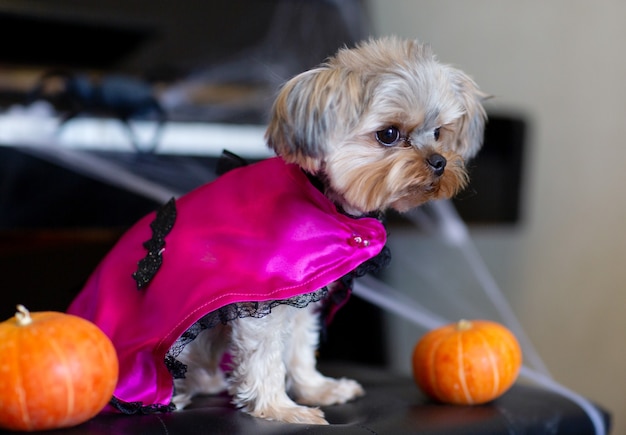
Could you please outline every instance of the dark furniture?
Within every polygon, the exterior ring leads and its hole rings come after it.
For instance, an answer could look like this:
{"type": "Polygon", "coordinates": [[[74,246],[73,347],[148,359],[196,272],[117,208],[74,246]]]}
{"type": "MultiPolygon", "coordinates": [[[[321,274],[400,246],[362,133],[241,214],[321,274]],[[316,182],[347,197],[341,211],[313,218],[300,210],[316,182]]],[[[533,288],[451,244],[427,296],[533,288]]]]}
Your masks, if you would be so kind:
{"type": "MultiPolygon", "coordinates": [[[[367,392],[366,396],[350,403],[323,408],[330,425],[322,426],[287,424],[256,419],[234,409],[226,395],[201,397],[194,401],[189,409],[175,413],[132,416],[117,414],[102,414],[81,425],[63,430],[38,432],[42,434],[76,435],[135,434],[157,435],[248,434],[387,434],[391,435],[412,434],[435,435],[546,434],[594,434],[594,429],[586,414],[573,403],[559,395],[535,387],[516,385],[498,399],[488,404],[477,406],[457,406],[438,404],[427,399],[418,389],[410,378],[389,374],[383,370],[344,364],[332,364],[323,366],[322,371],[333,376],[351,376],[361,381],[367,392]]],[[[609,414],[603,413],[607,427],[610,422],[609,414]]]]}

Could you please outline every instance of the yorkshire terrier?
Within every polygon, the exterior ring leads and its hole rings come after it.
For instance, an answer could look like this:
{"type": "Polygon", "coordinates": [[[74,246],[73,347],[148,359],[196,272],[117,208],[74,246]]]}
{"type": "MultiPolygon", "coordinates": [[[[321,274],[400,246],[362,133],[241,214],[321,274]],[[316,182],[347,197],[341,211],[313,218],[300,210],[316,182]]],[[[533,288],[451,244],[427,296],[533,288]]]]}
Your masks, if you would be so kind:
{"type": "Polygon", "coordinates": [[[113,403],[127,411],[133,403],[157,410],[186,407],[194,395],[229,391],[236,406],[254,417],[291,423],[328,424],[318,406],[344,403],[365,394],[356,380],[327,378],[315,369],[318,338],[330,295],[347,282],[342,278],[383,250],[385,230],[375,216],[389,209],[404,212],[427,201],[451,197],[465,187],[468,178],[464,163],[480,149],[486,116],[482,103],[486,96],[468,75],[438,61],[429,47],[414,40],[387,38],[369,40],[350,49],[342,49],[325,63],[291,79],[282,87],[272,109],[265,140],[278,157],[225,173],[209,186],[187,195],[155,215],[146,217],[117,244],[68,311],[94,320],[111,337],[120,355],[120,383],[113,403]],[[219,285],[227,289],[218,295],[195,297],[197,293],[219,285]],[[267,233],[268,245],[258,245],[259,233],[267,233]],[[244,213],[226,211],[234,202],[244,213]],[[133,275],[138,289],[126,290],[133,275]],[[223,257],[244,256],[225,265],[223,257]],[[210,237],[202,234],[208,226],[213,232],[210,237]],[[128,326],[129,318],[143,325],[128,326]],[[303,203],[315,202],[314,211],[303,203]],[[266,209],[277,208],[267,218],[266,209]],[[228,218],[218,218],[223,209],[228,218]],[[256,193],[245,193],[254,186],[256,193]],[[202,189],[212,189],[211,196],[202,189]],[[218,239],[225,239],[218,249],[218,239]]]}

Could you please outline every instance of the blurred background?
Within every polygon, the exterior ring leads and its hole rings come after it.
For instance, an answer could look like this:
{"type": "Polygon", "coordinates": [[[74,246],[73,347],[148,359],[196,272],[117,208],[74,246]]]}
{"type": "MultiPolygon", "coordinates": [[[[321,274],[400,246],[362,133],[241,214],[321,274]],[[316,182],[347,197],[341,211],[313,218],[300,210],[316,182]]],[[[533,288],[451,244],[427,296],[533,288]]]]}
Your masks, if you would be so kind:
{"type": "Polygon", "coordinates": [[[496,97],[488,103],[491,111],[521,113],[530,123],[524,166],[522,220],[513,227],[492,226],[472,227],[472,235],[526,330],[554,377],[562,383],[610,408],[615,416],[614,433],[626,433],[626,379],[621,374],[626,363],[626,321],[622,314],[626,301],[626,232],[622,229],[626,218],[626,203],[623,191],[626,181],[622,165],[626,157],[625,137],[626,123],[620,121],[626,113],[625,58],[621,46],[626,37],[626,3],[608,0],[590,3],[582,1],[422,1],[369,1],[375,33],[416,37],[431,43],[441,60],[455,64],[469,72],[485,91],[496,97]]]}
{"type": "MultiPolygon", "coordinates": [[[[0,35],[5,43],[0,56],[0,285],[11,290],[7,303],[2,302],[3,318],[10,315],[17,299],[39,309],[62,306],[80,286],[89,271],[126,227],[170,194],[181,193],[213,177],[215,160],[223,149],[250,144],[236,151],[252,159],[265,157],[262,137],[267,111],[278,86],[289,77],[320,62],[338,48],[372,35],[401,35],[430,43],[441,61],[462,68],[493,98],[487,103],[490,119],[484,152],[473,163],[473,186],[454,200],[476,246],[535,348],[556,380],[608,408],[614,414],[614,433],[626,433],[625,316],[626,202],[624,198],[626,147],[624,143],[626,104],[626,62],[621,45],[626,38],[626,4],[615,0],[591,2],[572,0],[541,1],[375,0],[359,1],[249,0],[177,3],[165,1],[91,1],[4,1],[0,7],[0,35]],[[105,79],[120,73],[138,101],[130,116],[138,119],[140,141],[133,144],[120,118],[120,105],[90,105],[84,94],[65,99],[76,74],[120,97],[119,89],[105,79]],[[150,94],[168,116],[161,136],[141,133],[141,120],[156,116],[141,97],[150,94]],[[42,83],[43,73],[64,71],[50,83],[42,83]],[[60,126],[58,117],[76,113],[75,118],[60,126]],[[96,124],[78,124],[84,115],[96,124]]],[[[433,298],[430,307],[446,316],[492,316],[492,309],[484,302],[465,259],[454,250],[398,217],[391,222],[392,267],[382,278],[405,293],[425,300],[438,293],[447,303],[433,298]],[[424,264],[426,278],[415,265],[424,264]]],[[[393,315],[382,313],[383,336],[374,336],[385,355],[376,361],[409,374],[409,354],[423,330],[393,315]]]]}

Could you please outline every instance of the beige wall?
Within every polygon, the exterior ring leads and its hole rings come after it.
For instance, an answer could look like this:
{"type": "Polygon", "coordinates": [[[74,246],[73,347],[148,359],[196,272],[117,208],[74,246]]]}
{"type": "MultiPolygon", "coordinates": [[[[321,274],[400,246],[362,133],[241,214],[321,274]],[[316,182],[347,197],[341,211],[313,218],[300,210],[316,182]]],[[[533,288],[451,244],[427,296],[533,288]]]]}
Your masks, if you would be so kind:
{"type": "Polygon", "coordinates": [[[624,191],[626,178],[626,2],[605,0],[593,2],[565,0],[541,1],[368,0],[375,33],[415,37],[430,43],[442,61],[456,65],[471,74],[483,89],[496,97],[489,105],[489,111],[512,111],[526,115],[532,123],[524,195],[525,223],[515,230],[481,228],[473,231],[474,236],[499,283],[507,294],[525,329],[556,379],[563,384],[609,408],[615,417],[614,434],[626,433],[626,315],[626,203],[624,191]]]}

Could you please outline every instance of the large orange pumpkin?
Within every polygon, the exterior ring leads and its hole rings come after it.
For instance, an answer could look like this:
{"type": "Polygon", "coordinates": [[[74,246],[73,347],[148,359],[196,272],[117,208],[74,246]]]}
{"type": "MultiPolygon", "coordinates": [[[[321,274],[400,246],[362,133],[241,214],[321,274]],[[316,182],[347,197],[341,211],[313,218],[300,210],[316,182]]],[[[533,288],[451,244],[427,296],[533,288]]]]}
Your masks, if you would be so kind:
{"type": "Polygon", "coordinates": [[[505,327],[499,323],[482,320],[467,321],[462,320],[457,323],[448,325],[429,331],[416,344],[413,354],[413,374],[416,382],[423,392],[434,399],[445,403],[471,405],[485,403],[498,397],[510,388],[517,379],[522,362],[522,354],[520,346],[514,335],[505,327]]]}
{"type": "Polygon", "coordinates": [[[15,317],[0,323],[0,427],[13,430],[30,431],[74,426],[86,421],[101,411],[111,398],[118,379],[118,361],[116,352],[110,340],[95,324],[76,316],[58,312],[30,312],[20,305],[15,317]]]}

